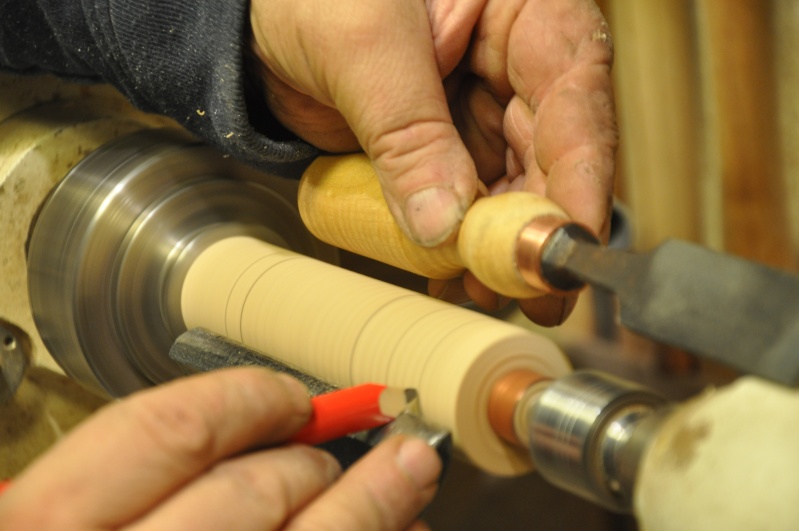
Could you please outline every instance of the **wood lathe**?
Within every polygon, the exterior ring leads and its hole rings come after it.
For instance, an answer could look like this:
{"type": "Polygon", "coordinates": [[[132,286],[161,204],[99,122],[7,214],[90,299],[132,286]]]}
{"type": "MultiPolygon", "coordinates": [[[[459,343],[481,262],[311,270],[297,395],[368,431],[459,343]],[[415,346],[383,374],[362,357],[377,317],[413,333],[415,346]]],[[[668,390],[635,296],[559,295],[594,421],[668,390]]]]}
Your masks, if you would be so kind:
{"type": "MultiPolygon", "coordinates": [[[[169,350],[183,331],[202,326],[342,388],[368,382],[417,390],[422,418],[451,432],[456,447],[481,469],[497,475],[525,474],[536,468],[553,483],[618,511],[633,511],[644,529],[789,529],[799,521],[799,510],[790,495],[799,488],[799,397],[794,390],[750,378],[682,405],[671,405],[645,389],[598,372],[571,372],[569,362],[553,342],[531,331],[336,267],[334,251],[306,232],[293,203],[298,184],[249,170],[209,149],[162,120],[140,114],[113,98],[59,87],[58,98],[19,91],[1,107],[0,218],[4,231],[0,312],[5,400],[14,401],[20,366],[46,366],[63,372],[97,394],[119,396],[187,374],[186,368],[169,358],[169,350]]],[[[422,257],[421,273],[455,275],[466,266],[497,291],[516,297],[529,297],[552,288],[532,261],[518,264],[520,234],[536,219],[569,221],[558,207],[535,197],[509,194],[494,201],[481,200],[469,214],[456,244],[422,257]]],[[[380,257],[397,250],[400,262],[417,260],[416,249],[392,239],[393,223],[375,223],[382,246],[373,251],[356,247],[370,241],[356,235],[364,219],[333,215],[317,223],[310,218],[328,212],[363,213],[370,202],[358,203],[358,179],[369,179],[370,169],[361,159],[321,161],[306,174],[306,180],[342,172],[354,189],[334,186],[333,195],[305,186],[298,202],[308,225],[353,238],[355,251],[380,257]]]]}

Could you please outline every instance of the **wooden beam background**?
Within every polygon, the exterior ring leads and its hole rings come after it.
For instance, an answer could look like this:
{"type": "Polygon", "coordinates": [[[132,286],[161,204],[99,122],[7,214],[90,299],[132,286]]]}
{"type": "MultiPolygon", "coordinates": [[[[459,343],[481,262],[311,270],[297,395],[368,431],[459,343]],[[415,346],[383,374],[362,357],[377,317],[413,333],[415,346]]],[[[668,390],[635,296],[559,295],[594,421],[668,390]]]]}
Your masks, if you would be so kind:
{"type": "Polygon", "coordinates": [[[669,236],[687,239],[749,258],[785,268],[796,268],[799,255],[799,0],[602,0],[598,2],[609,21],[615,44],[614,82],[621,138],[617,195],[630,206],[638,248],[650,248],[669,236]]]}

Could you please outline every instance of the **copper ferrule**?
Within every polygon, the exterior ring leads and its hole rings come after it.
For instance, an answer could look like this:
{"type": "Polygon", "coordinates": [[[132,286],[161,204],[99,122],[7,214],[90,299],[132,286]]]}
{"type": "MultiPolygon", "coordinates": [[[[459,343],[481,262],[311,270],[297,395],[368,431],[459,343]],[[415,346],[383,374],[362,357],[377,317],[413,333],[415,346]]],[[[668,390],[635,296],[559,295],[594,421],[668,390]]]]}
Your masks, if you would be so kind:
{"type": "Polygon", "coordinates": [[[493,386],[488,401],[488,411],[489,423],[496,434],[509,443],[516,446],[525,447],[525,443],[518,433],[517,426],[517,419],[520,407],[526,407],[526,397],[528,397],[530,388],[537,384],[550,381],[549,378],[527,369],[521,369],[508,373],[500,378],[493,386]]]}
{"type": "Polygon", "coordinates": [[[552,237],[560,228],[572,224],[570,219],[550,214],[534,218],[520,232],[516,248],[516,259],[517,267],[522,277],[529,286],[547,293],[562,293],[562,291],[551,285],[543,275],[543,266],[542,257],[544,249],[552,237]]]}

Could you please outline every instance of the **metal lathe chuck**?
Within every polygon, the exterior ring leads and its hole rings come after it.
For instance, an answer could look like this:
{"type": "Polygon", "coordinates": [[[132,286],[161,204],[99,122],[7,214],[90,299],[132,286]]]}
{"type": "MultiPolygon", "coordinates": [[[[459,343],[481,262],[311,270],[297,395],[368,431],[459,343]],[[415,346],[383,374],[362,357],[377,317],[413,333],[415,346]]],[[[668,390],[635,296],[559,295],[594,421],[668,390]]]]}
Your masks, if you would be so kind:
{"type": "Polygon", "coordinates": [[[643,453],[656,435],[662,420],[669,410],[664,399],[642,387],[606,374],[592,371],[578,371],[553,382],[528,410],[529,450],[539,473],[553,484],[616,511],[631,511],[636,480],[643,453]]]}
{"type": "Polygon", "coordinates": [[[291,199],[295,184],[285,179],[265,175],[238,164],[180,132],[169,130],[146,130],[118,139],[99,148],[74,167],[53,191],[41,209],[31,233],[28,250],[28,271],[31,306],[36,324],[46,346],[67,374],[99,393],[117,397],[183,374],[184,370],[165,356],[176,337],[185,330],[179,308],[182,277],[198,252],[219,239],[244,233],[312,256],[332,258],[332,251],[305,232],[291,199]]]}

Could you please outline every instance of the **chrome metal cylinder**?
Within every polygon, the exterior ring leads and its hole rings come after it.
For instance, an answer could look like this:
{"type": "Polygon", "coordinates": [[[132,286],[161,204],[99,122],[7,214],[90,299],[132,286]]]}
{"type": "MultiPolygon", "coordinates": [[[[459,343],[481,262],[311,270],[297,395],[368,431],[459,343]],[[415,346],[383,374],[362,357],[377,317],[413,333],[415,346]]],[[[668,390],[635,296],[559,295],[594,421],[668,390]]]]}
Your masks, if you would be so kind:
{"type": "Polygon", "coordinates": [[[638,386],[611,376],[591,371],[579,371],[556,381],[545,391],[528,411],[529,440],[531,457],[542,476],[555,485],[613,510],[625,512],[631,509],[632,497],[638,464],[642,454],[658,427],[665,402],[662,398],[638,386]]]}
{"type": "Polygon", "coordinates": [[[179,305],[183,276],[199,252],[219,239],[237,234],[251,235],[311,256],[331,258],[330,249],[313,238],[303,227],[295,206],[296,183],[257,172],[237,163],[179,131],[151,130],[130,135],[99,148],[71,170],[46,201],[33,228],[28,251],[29,292],[34,318],[46,346],[66,373],[96,392],[117,397],[185,373],[183,368],[167,356],[174,339],[185,330],[179,305]]]}

